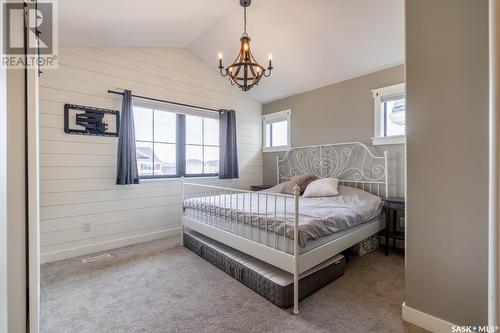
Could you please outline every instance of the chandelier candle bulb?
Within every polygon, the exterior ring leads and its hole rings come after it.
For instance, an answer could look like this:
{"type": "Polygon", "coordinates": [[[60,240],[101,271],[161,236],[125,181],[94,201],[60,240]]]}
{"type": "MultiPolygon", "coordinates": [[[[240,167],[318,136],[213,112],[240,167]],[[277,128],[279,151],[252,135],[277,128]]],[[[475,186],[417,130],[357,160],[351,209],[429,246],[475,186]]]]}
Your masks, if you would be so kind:
{"type": "Polygon", "coordinates": [[[219,59],[219,68],[222,72],[223,67],[222,62],[222,53],[220,52],[218,53],[219,59]]]}

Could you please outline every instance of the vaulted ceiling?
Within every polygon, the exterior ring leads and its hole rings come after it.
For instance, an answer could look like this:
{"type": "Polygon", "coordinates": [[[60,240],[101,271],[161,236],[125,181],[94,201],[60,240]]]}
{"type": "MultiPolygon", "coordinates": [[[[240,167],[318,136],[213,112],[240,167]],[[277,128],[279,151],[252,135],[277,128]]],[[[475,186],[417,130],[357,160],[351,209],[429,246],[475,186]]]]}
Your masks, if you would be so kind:
{"type": "MultiPolygon", "coordinates": [[[[272,53],[275,70],[270,78],[263,79],[259,86],[247,92],[260,102],[268,102],[385,68],[404,63],[404,0],[254,0],[247,11],[248,21],[248,33],[252,40],[251,47],[258,61],[265,66],[268,53],[272,53]]],[[[60,20],[60,46],[67,47],[172,47],[188,48],[217,70],[217,52],[223,52],[225,63],[231,62],[237,55],[242,29],[242,10],[238,0],[146,0],[140,1],[118,0],[65,0],[59,2],[60,20]]]]}

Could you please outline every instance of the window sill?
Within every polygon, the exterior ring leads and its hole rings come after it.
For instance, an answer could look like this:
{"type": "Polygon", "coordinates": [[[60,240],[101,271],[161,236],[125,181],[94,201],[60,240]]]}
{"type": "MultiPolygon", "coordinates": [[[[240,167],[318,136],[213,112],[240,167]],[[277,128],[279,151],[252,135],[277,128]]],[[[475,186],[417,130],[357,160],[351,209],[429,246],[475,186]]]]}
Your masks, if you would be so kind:
{"type": "MultiPolygon", "coordinates": [[[[155,178],[141,178],[139,179],[140,183],[147,182],[167,181],[178,181],[178,183],[181,179],[181,177],[159,177],[155,178]]],[[[198,180],[203,179],[218,179],[218,176],[195,176],[191,177],[184,177],[185,181],[187,179],[191,180],[192,179],[198,180]]]]}
{"type": "Polygon", "coordinates": [[[372,143],[374,146],[381,145],[388,145],[405,144],[406,142],[406,136],[404,135],[400,135],[398,136],[376,137],[372,138],[372,143]]]}
{"type": "Polygon", "coordinates": [[[291,149],[291,146],[287,145],[288,146],[281,146],[267,147],[263,147],[262,151],[265,152],[280,152],[287,151],[291,149]]]}

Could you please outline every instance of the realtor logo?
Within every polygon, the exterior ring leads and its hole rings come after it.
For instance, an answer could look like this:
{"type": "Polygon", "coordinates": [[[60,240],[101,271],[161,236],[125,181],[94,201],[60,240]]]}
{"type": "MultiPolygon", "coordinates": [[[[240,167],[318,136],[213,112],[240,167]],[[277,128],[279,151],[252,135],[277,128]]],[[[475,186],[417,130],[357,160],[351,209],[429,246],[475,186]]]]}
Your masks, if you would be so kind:
{"type": "Polygon", "coordinates": [[[57,3],[52,0],[39,0],[36,2],[26,2],[13,1],[3,3],[3,10],[4,14],[3,21],[3,44],[2,67],[7,68],[57,68],[57,34],[58,30],[57,23],[57,3]]]}

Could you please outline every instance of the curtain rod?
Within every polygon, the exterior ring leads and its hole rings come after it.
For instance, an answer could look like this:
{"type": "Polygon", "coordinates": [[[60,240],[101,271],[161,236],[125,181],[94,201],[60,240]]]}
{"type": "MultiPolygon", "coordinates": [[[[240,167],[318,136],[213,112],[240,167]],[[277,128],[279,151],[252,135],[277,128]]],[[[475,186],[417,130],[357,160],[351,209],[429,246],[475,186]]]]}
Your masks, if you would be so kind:
{"type": "MultiPolygon", "coordinates": [[[[220,111],[216,109],[187,104],[183,103],[164,100],[153,98],[137,95],[132,94],[132,97],[148,100],[165,103],[181,106],[193,108],[201,109],[213,112],[215,112],[219,113],[220,111]]],[[[116,91],[108,90],[108,93],[113,94],[123,95],[125,93],[116,91]]]]}

